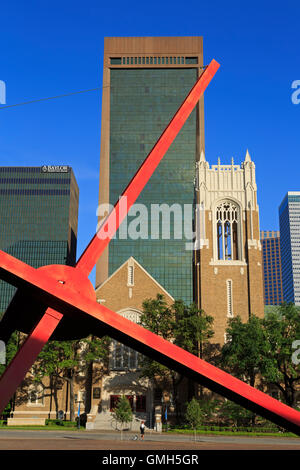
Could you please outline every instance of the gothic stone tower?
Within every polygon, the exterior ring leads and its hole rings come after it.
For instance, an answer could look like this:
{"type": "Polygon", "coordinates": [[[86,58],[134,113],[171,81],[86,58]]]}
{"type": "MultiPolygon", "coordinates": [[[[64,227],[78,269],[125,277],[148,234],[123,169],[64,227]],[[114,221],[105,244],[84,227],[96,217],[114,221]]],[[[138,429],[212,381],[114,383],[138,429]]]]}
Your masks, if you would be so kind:
{"type": "Polygon", "coordinates": [[[262,267],[262,261],[259,226],[259,210],[257,202],[257,188],[255,178],[255,165],[247,151],[245,159],[240,165],[235,165],[232,158],[231,165],[221,165],[219,159],[217,164],[210,167],[203,153],[197,165],[196,190],[196,200],[197,204],[196,221],[197,244],[194,259],[195,299],[200,308],[214,317],[214,326],[215,334],[212,342],[223,344],[226,339],[225,332],[229,318],[239,315],[245,322],[253,314],[262,317],[264,313],[262,267]]]}

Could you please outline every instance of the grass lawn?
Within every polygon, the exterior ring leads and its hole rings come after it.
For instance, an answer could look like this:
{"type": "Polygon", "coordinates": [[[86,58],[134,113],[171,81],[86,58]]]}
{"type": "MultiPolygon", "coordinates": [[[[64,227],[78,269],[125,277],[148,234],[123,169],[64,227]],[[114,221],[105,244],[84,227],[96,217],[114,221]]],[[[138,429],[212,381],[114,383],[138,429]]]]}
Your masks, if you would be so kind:
{"type": "MultiPolygon", "coordinates": [[[[248,431],[250,432],[242,431],[221,431],[201,430],[197,430],[195,435],[213,435],[232,436],[236,436],[259,437],[287,437],[300,438],[296,434],[289,432],[270,432],[248,431]]],[[[182,429],[178,429],[169,429],[167,433],[186,434],[194,434],[194,430],[182,429]]]]}
{"type": "MultiPolygon", "coordinates": [[[[197,430],[196,435],[227,436],[236,436],[259,437],[286,437],[298,438],[300,437],[290,432],[263,432],[253,431],[249,432],[243,431],[221,431],[201,430],[197,430]]],[[[23,426],[8,426],[0,423],[0,429],[11,430],[33,430],[52,431],[73,432],[84,431],[86,427],[81,426],[79,430],[76,426],[66,426],[51,424],[52,425],[38,426],[33,425],[23,426]]],[[[177,434],[194,434],[194,431],[189,429],[183,429],[169,428],[168,433],[177,434]]],[[[164,429],[163,432],[167,432],[164,429]]]]}
{"type": "MultiPolygon", "coordinates": [[[[0,431],[1,429],[10,430],[35,430],[54,431],[52,430],[59,431],[70,432],[79,431],[78,428],[76,427],[68,427],[51,425],[51,426],[47,425],[43,426],[27,425],[29,426],[14,426],[0,425],[0,431]]],[[[80,431],[85,430],[85,427],[81,426],[80,431]]]]}

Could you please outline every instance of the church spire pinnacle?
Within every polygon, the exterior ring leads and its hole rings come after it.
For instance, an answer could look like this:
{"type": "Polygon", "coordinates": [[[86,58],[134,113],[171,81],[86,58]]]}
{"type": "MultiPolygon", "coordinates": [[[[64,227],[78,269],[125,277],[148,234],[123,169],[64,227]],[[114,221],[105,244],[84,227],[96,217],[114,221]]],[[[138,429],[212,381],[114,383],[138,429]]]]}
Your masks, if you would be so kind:
{"type": "Polygon", "coordinates": [[[248,150],[247,148],[245,160],[243,161],[247,162],[251,162],[252,161],[248,150]]]}
{"type": "Polygon", "coordinates": [[[200,157],[200,162],[205,162],[206,161],[204,152],[202,149],[200,157]]]}

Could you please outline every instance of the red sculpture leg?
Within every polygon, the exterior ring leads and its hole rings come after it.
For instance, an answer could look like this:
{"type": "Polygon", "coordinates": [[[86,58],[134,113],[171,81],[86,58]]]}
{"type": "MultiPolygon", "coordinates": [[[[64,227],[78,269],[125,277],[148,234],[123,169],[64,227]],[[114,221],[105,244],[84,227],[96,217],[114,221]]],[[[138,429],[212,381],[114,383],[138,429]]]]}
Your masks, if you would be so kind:
{"type": "Polygon", "coordinates": [[[0,413],[2,412],[29,370],[34,363],[37,357],[48,340],[63,316],[61,313],[57,312],[50,308],[49,307],[38,324],[27,338],[13,359],[10,363],[1,377],[0,382],[0,413]]]}

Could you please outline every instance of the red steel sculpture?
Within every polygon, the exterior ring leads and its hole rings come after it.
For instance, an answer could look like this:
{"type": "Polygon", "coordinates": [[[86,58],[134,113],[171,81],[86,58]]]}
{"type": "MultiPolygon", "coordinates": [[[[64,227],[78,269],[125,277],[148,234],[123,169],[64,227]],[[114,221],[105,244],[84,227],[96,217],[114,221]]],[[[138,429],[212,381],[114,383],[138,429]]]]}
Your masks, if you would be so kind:
{"type": "Polygon", "coordinates": [[[28,334],[27,338],[5,371],[0,379],[0,413],[1,413],[33,364],[46,342],[50,339],[60,340],[82,338],[92,333],[100,337],[107,335],[178,372],[252,411],[295,433],[300,435],[300,412],[278,401],[160,337],[103,306],[97,303],[94,289],[88,277],[94,266],[158,165],[194,108],[219,67],[217,61],[213,60],[199,78],[159,139],[121,196],[127,198],[127,211],[121,210],[120,199],[102,224],[74,267],[59,265],[44,266],[36,269],[0,250],[0,278],[17,287],[17,291],[8,307],[0,324],[0,339],[7,342],[13,331],[18,330],[28,334]],[[110,224],[113,219],[117,224],[110,224]]]}

